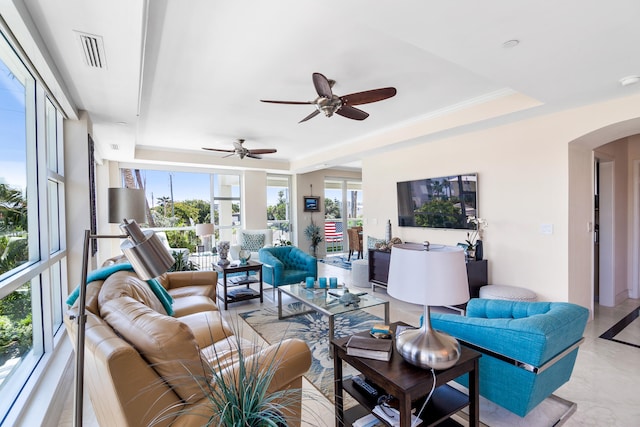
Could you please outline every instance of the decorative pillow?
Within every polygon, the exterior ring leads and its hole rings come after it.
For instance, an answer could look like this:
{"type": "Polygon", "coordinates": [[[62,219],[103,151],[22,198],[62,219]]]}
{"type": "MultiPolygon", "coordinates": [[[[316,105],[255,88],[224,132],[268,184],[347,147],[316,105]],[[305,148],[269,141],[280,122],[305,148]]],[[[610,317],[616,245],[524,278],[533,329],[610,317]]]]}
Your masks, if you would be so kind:
{"type": "Polygon", "coordinates": [[[207,367],[207,361],[202,356],[194,335],[189,326],[175,318],[161,314],[130,297],[125,296],[104,302],[100,309],[103,319],[124,339],[131,344],[164,380],[180,398],[187,402],[195,401],[201,399],[207,383],[211,381],[212,374],[207,367]]]}
{"type": "Polygon", "coordinates": [[[264,246],[265,238],[265,234],[249,234],[243,233],[242,235],[241,248],[252,252],[256,252],[264,246]]]}
{"type": "Polygon", "coordinates": [[[369,236],[367,236],[367,249],[375,249],[377,244],[379,243],[382,244],[387,242],[383,239],[380,239],[369,236]]]}

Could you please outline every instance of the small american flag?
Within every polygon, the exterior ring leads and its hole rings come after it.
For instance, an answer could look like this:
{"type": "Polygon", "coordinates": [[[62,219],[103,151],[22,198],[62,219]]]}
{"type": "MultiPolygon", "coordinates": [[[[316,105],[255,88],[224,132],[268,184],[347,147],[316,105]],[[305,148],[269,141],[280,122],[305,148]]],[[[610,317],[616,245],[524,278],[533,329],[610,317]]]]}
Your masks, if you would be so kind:
{"type": "Polygon", "coordinates": [[[325,240],[328,242],[337,242],[342,241],[343,237],[343,226],[342,222],[325,222],[325,240]]]}

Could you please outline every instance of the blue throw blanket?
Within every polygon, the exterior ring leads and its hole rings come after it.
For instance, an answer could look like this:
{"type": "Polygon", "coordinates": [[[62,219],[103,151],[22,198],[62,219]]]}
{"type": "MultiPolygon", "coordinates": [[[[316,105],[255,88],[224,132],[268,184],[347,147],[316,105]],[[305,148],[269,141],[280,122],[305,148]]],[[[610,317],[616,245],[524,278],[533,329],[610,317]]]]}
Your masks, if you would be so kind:
{"type": "MultiPolygon", "coordinates": [[[[96,280],[104,280],[114,273],[120,271],[135,271],[130,263],[119,263],[92,271],[87,275],[87,284],[96,280]]],[[[172,306],[173,300],[171,296],[161,284],[154,278],[147,281],[150,288],[160,301],[168,314],[168,315],[172,316],[174,313],[172,306]]],[[[65,301],[69,306],[73,305],[79,296],[80,290],[78,285],[65,301]]]]}

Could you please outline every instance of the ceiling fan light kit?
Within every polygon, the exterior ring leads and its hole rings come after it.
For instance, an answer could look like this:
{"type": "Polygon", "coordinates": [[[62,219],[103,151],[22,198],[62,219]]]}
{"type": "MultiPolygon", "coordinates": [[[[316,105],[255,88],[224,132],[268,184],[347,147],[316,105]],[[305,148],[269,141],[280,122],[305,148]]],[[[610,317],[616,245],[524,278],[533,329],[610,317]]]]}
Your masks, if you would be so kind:
{"type": "Polygon", "coordinates": [[[332,90],[335,80],[329,80],[323,74],[315,72],[312,76],[313,83],[318,96],[314,101],[300,102],[302,101],[287,101],[261,100],[261,102],[281,104],[289,104],[293,105],[310,104],[315,106],[317,110],[302,119],[299,123],[304,122],[316,116],[322,112],[327,117],[331,117],[334,113],[353,120],[365,120],[370,114],[352,106],[375,102],[390,98],[396,95],[397,92],[395,88],[391,87],[376,89],[340,96],[333,94],[332,90]]]}

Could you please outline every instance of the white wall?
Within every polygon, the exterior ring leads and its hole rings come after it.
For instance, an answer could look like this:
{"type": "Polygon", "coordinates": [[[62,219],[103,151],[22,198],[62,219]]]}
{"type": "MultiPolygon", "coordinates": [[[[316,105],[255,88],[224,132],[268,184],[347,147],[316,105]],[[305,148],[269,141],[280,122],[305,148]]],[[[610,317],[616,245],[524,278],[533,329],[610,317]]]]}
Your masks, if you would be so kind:
{"type": "Polygon", "coordinates": [[[86,112],[81,112],[79,120],[64,120],[65,194],[67,253],[68,289],[70,293],[80,281],[81,277],[84,237],[85,230],[90,228],[89,176],[88,163],[88,136],[92,131],[91,122],[86,112]]]}
{"type": "MultiPolygon", "coordinates": [[[[569,151],[569,143],[588,144],[594,141],[581,142],[580,138],[596,130],[635,118],[640,96],[633,96],[613,101],[439,140],[363,159],[363,192],[368,196],[365,205],[365,235],[383,236],[386,219],[391,218],[394,225],[394,234],[403,239],[413,241],[429,240],[434,243],[454,244],[464,240],[466,233],[462,231],[397,227],[396,181],[478,172],[479,188],[479,215],[490,223],[484,235],[484,255],[489,261],[489,283],[517,285],[534,290],[542,300],[571,301],[587,307],[592,307],[591,282],[584,280],[584,271],[592,271],[591,256],[584,257],[582,262],[570,262],[569,240],[584,248],[578,256],[589,250],[593,237],[584,218],[591,218],[593,187],[583,183],[592,167],[590,156],[583,150],[569,151]],[[550,224],[554,227],[551,235],[540,234],[542,224],[550,224]],[[574,226],[573,212],[580,212],[578,224],[574,226]],[[570,194],[569,188],[576,188],[576,194],[570,194]]],[[[598,146],[614,139],[603,139],[598,146]]]]}

